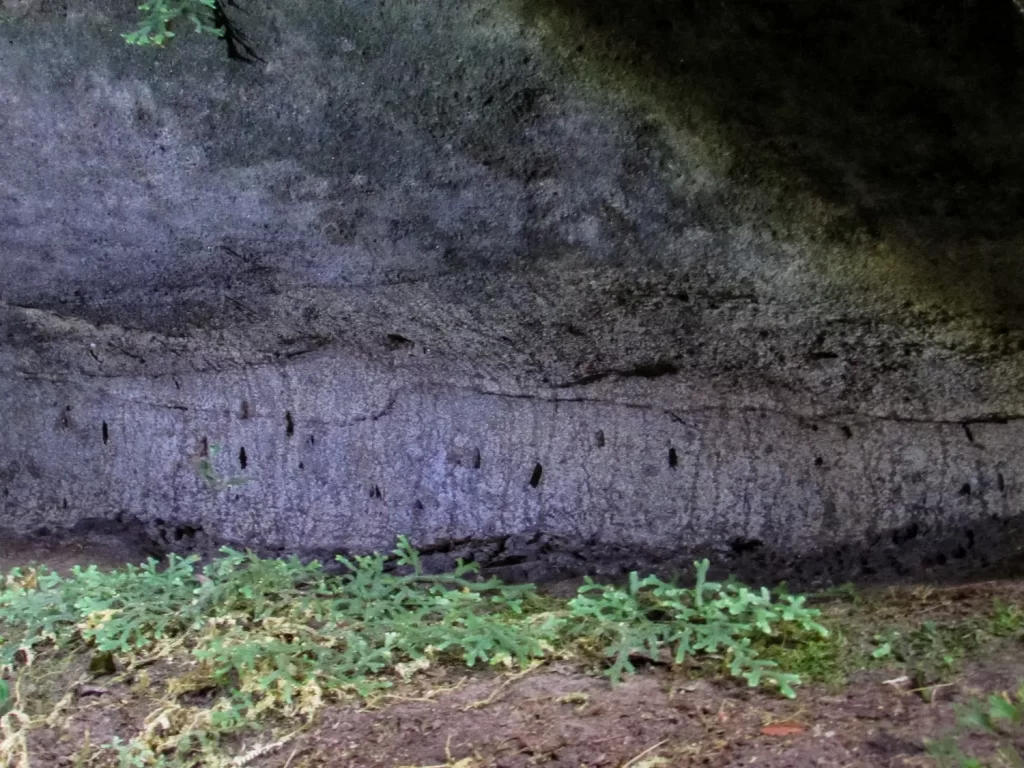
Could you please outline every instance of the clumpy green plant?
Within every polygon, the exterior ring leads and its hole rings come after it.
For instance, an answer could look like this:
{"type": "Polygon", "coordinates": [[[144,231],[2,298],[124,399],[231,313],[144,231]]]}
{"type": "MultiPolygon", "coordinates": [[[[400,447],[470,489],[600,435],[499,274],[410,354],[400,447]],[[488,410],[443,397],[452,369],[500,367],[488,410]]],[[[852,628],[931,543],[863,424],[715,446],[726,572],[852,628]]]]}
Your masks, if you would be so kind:
{"type": "Polygon", "coordinates": [[[1024,610],[1018,605],[995,600],[989,610],[951,621],[925,621],[917,625],[904,623],[873,634],[873,649],[869,652],[873,660],[885,663],[895,662],[903,667],[915,687],[925,688],[946,682],[958,673],[965,658],[997,639],[1024,638],[1024,610]]]}
{"type": "Polygon", "coordinates": [[[852,648],[841,628],[830,627],[828,636],[788,626],[775,634],[755,641],[754,646],[761,656],[776,662],[780,668],[798,676],[802,683],[811,680],[822,683],[837,692],[847,681],[850,672],[858,667],[861,660],[856,650],[852,648]]]}
{"type": "Polygon", "coordinates": [[[143,14],[143,18],[136,30],[121,37],[129,44],[161,46],[176,35],[172,30],[174,23],[180,20],[192,23],[197,33],[208,33],[222,38],[225,30],[214,23],[216,0],[150,0],[138,7],[143,14]]]}
{"type": "Polygon", "coordinates": [[[1024,764],[1024,758],[1012,742],[1024,738],[1024,684],[1014,693],[991,694],[986,701],[974,701],[958,708],[957,731],[928,745],[929,754],[936,759],[939,768],[1021,768],[1024,764]],[[997,742],[992,752],[983,757],[968,753],[961,746],[962,737],[970,733],[984,735],[997,742]]]}
{"type": "Polygon", "coordinates": [[[706,559],[696,564],[697,581],[692,589],[669,585],[653,575],[643,579],[631,572],[627,588],[600,586],[589,580],[568,604],[574,618],[591,620],[579,625],[579,631],[606,640],[605,654],[613,660],[607,674],[615,681],[635,669],[630,657],[638,653],[657,659],[663,647],[671,652],[674,663],[679,664],[693,656],[723,654],[731,674],[756,686],[766,679],[788,697],[796,696],[792,686],[801,682],[798,675],[779,670],[777,662],[761,658],[753,645],[755,638],[774,635],[780,625],[793,624],[806,632],[825,638],[829,632],[815,621],[820,612],[804,606],[804,597],[785,595],[776,603],[766,588],[756,591],[735,582],[718,583],[706,579],[710,564],[706,559]]]}
{"type": "Polygon", "coordinates": [[[875,636],[876,647],[872,653],[873,660],[894,660],[904,666],[914,685],[919,687],[933,685],[947,679],[958,671],[960,664],[967,653],[979,647],[982,637],[980,628],[967,624],[941,625],[932,621],[925,621],[920,626],[906,630],[890,629],[875,636]]]}
{"type": "MultiPolygon", "coordinates": [[[[0,588],[0,681],[0,707],[16,681],[44,660],[78,654],[92,676],[117,676],[140,685],[154,664],[164,664],[159,703],[134,739],[100,745],[122,765],[226,766],[225,738],[253,729],[272,734],[272,723],[307,724],[326,702],[350,696],[369,696],[436,664],[524,667],[552,656],[597,649],[613,682],[634,671],[634,656],[669,652],[675,661],[712,659],[753,686],[767,681],[789,697],[800,678],[759,655],[755,641],[781,633],[807,632],[818,638],[828,634],[801,598],[707,580],[708,562],[697,563],[697,586],[687,589],[633,573],[624,588],[586,583],[572,601],[540,597],[532,585],[516,586],[478,576],[475,566],[459,562],[452,574],[425,574],[419,554],[403,536],[391,557],[379,554],[337,559],[347,572],[329,576],[318,562],[305,564],[296,559],[267,559],[225,548],[220,557],[197,571],[197,558],[173,557],[111,572],[76,567],[67,578],[46,569],[13,569],[0,588]]],[[[25,714],[20,727],[0,739],[0,750],[35,722],[25,714]]]]}
{"type": "Polygon", "coordinates": [[[1024,629],[1024,609],[1019,605],[996,599],[993,603],[993,610],[990,624],[987,629],[994,637],[1007,637],[1021,634],[1024,629]]]}

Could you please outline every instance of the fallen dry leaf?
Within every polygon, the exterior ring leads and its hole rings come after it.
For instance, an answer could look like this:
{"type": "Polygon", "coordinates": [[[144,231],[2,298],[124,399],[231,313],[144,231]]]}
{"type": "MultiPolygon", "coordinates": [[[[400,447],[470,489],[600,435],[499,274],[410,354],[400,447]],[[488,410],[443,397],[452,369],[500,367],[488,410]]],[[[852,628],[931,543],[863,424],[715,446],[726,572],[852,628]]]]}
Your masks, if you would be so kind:
{"type": "Polygon", "coordinates": [[[761,727],[761,734],[769,736],[787,736],[802,733],[806,730],[805,726],[798,723],[790,722],[780,722],[761,727]]]}

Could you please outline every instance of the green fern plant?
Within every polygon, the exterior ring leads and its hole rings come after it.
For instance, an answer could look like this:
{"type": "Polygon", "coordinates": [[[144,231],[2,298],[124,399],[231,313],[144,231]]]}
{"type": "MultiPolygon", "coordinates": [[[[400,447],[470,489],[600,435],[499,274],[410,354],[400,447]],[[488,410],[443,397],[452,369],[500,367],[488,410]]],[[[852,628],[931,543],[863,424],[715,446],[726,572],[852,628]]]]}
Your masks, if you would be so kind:
{"type": "MultiPolygon", "coordinates": [[[[161,706],[132,740],[104,745],[121,766],[227,767],[224,744],[244,730],[265,729],[269,721],[305,723],[331,698],[371,695],[420,670],[445,662],[473,666],[523,667],[571,648],[600,646],[608,660],[605,672],[614,682],[633,671],[632,656],[670,649],[678,663],[691,657],[721,658],[732,674],[755,686],[767,680],[789,697],[800,679],[759,656],[752,642],[783,629],[828,634],[801,598],[707,580],[708,562],[697,563],[697,584],[692,590],[633,573],[624,588],[586,583],[568,603],[538,596],[533,585],[516,586],[478,576],[476,565],[459,562],[452,573],[426,574],[419,554],[403,536],[392,554],[336,558],[346,572],[330,575],[316,562],[264,558],[227,548],[198,572],[196,557],[172,557],[110,572],[77,567],[66,577],[45,569],[12,569],[0,583],[0,679],[17,681],[35,666],[63,654],[85,654],[93,675],[132,673],[161,660],[186,673],[165,680],[161,706]],[[205,705],[193,704],[195,692],[204,692],[205,705]]],[[[11,697],[11,687],[0,683],[0,710],[11,697]]]]}
{"type": "Polygon", "coordinates": [[[662,648],[670,650],[676,665],[693,656],[722,654],[732,675],[746,680],[750,686],[757,686],[764,680],[771,681],[785,697],[795,698],[793,686],[800,683],[800,676],[779,670],[776,662],[759,658],[752,642],[760,635],[773,635],[780,624],[795,624],[802,630],[825,638],[829,631],[815,620],[821,612],[804,606],[805,598],[784,594],[777,603],[766,588],[755,591],[735,582],[716,583],[708,580],[709,560],[695,563],[697,580],[692,589],[673,586],[652,575],[641,580],[636,572],[631,573],[627,587],[598,586],[589,579],[569,605],[574,616],[591,622],[577,625],[579,632],[604,637],[607,642],[605,654],[613,661],[607,673],[614,681],[635,670],[631,658],[638,654],[657,659],[662,648]]]}
{"type": "Polygon", "coordinates": [[[121,36],[129,45],[144,45],[163,46],[165,42],[175,37],[172,27],[176,21],[183,20],[193,23],[196,33],[208,33],[221,38],[224,34],[224,29],[214,25],[214,16],[216,0],[150,0],[138,7],[143,14],[143,18],[136,30],[121,36]]]}

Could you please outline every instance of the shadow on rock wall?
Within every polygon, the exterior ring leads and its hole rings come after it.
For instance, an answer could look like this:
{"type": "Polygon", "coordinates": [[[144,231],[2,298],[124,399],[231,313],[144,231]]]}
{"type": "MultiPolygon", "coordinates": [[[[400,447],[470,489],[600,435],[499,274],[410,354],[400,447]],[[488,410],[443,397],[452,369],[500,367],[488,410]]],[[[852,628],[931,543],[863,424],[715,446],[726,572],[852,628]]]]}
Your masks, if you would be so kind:
{"type": "Polygon", "coordinates": [[[676,126],[716,137],[730,157],[731,179],[759,196],[759,207],[774,209],[773,227],[813,233],[820,242],[886,243],[898,273],[930,287],[951,303],[967,302],[965,308],[982,309],[1015,328],[1024,324],[1024,274],[1018,258],[1024,232],[1024,156],[1019,129],[1024,123],[1024,18],[1009,0],[878,0],[790,2],[751,0],[526,0],[533,20],[547,26],[556,45],[586,73],[604,83],[627,81],[632,90],[653,96],[676,126]],[[812,203],[794,211],[791,201],[805,195],[812,203]]]}

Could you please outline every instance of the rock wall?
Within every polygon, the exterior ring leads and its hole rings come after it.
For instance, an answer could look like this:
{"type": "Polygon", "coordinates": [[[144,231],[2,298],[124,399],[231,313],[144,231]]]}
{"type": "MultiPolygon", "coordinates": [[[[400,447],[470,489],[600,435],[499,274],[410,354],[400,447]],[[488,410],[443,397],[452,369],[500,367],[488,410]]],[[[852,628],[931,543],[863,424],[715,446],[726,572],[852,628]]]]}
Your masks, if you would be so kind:
{"type": "Polygon", "coordinates": [[[532,578],[601,562],[614,569],[708,553],[738,569],[828,579],[967,569],[1019,555],[1023,433],[1024,273],[1020,268],[1024,154],[1017,152],[1024,30],[1010,3],[941,4],[579,3],[569,0],[298,2],[237,14],[261,61],[229,61],[221,41],[182,33],[166,51],[125,47],[117,35],[134,24],[132,9],[106,1],[7,0],[0,14],[0,370],[2,526],[21,533],[103,520],[139,521],[169,548],[231,541],[265,549],[315,552],[388,548],[401,532],[437,552],[461,552],[532,578]]]}

